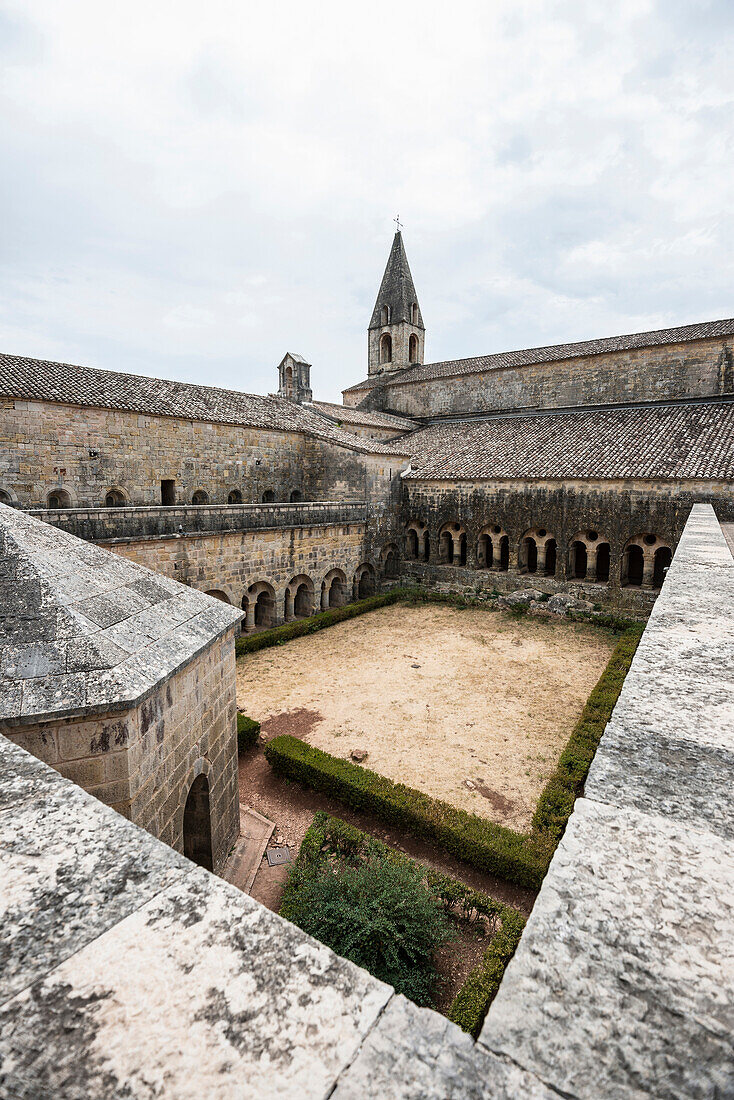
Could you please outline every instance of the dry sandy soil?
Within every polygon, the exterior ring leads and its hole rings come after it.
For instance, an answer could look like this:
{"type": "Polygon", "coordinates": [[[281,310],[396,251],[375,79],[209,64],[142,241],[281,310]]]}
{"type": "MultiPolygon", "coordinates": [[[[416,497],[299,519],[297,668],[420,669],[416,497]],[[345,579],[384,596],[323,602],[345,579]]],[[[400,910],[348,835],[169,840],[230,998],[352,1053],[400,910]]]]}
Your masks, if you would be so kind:
{"type": "Polygon", "coordinates": [[[514,619],[506,614],[480,609],[457,610],[444,605],[394,606],[383,608],[306,637],[239,658],[237,670],[238,705],[261,723],[264,739],[287,732],[344,759],[356,748],[368,751],[365,767],[499,823],[527,831],[538,797],[594,684],[605,667],[614,644],[610,637],[594,627],[560,620],[514,619]]]}

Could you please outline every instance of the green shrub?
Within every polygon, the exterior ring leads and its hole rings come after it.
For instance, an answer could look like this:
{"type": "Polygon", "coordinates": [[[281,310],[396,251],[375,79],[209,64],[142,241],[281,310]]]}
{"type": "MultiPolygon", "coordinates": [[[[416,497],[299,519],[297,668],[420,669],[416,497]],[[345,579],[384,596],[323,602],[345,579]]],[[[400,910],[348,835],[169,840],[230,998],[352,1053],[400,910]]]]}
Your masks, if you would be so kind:
{"type": "Polygon", "coordinates": [[[503,910],[501,928],[493,938],[481,962],[472,972],[457,994],[449,1009],[448,1018],[477,1039],[489,1007],[496,994],[508,963],[514,954],[520,940],[525,923],[521,915],[507,907],[503,910]]]}
{"type": "Polygon", "coordinates": [[[242,752],[256,745],[258,740],[261,724],[238,711],[237,718],[238,752],[242,752]]]}
{"type": "Polygon", "coordinates": [[[552,851],[542,837],[520,834],[388,779],[360,766],[327,753],[289,735],[282,735],[269,742],[265,749],[266,759],[277,773],[338,798],[352,808],[369,812],[420,837],[436,842],[460,859],[486,872],[531,889],[539,888],[552,851]]]}
{"type": "MultiPolygon", "coordinates": [[[[305,836],[298,854],[291,867],[279,913],[303,927],[300,916],[313,882],[322,875],[332,873],[334,859],[358,867],[361,861],[388,863],[417,872],[426,889],[452,921],[476,919],[478,915],[499,920],[500,925],[490,942],[481,964],[473,970],[451,1005],[449,1018],[476,1037],[501,980],[505,967],[515,950],[524,926],[524,919],[517,911],[447,875],[416,863],[403,853],[390,848],[384,843],[337,818],[318,812],[305,836]]],[[[373,973],[372,966],[362,962],[373,973]]]]}
{"type": "Polygon", "coordinates": [[[437,978],[433,957],[436,948],[451,938],[451,928],[442,907],[426,888],[419,868],[373,856],[368,862],[358,866],[323,867],[320,874],[302,882],[289,907],[289,919],[340,955],[367,969],[375,977],[389,984],[419,1005],[432,1005],[437,978]]]}

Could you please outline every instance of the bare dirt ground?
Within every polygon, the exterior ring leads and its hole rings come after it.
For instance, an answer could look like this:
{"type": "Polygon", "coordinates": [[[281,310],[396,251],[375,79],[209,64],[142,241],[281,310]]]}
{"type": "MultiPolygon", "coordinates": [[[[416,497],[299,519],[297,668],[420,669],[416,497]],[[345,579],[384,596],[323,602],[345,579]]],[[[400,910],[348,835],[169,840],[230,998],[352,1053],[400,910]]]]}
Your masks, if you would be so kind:
{"type": "Polygon", "coordinates": [[[307,637],[239,658],[237,676],[238,705],[261,723],[264,740],[286,731],[344,759],[355,749],[367,750],[367,768],[499,823],[525,832],[529,828],[534,808],[590,692],[607,663],[614,644],[612,638],[593,627],[561,620],[515,619],[507,614],[481,609],[458,610],[444,605],[393,606],[378,610],[307,637]]]}

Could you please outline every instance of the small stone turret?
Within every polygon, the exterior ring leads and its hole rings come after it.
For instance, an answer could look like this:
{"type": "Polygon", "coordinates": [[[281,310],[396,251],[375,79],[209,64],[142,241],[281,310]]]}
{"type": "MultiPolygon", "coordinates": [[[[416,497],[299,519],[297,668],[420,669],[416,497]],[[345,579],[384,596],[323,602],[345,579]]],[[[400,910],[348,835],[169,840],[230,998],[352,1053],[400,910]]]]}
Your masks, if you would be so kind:
{"type": "Polygon", "coordinates": [[[293,353],[287,353],[279,365],[279,396],[286,397],[300,404],[312,402],[312,392],[310,382],[310,373],[311,365],[300,355],[293,353]]]}
{"type": "Polygon", "coordinates": [[[370,376],[386,372],[396,371],[417,363],[423,363],[425,347],[425,329],[400,230],[395,235],[368,330],[368,372],[370,376]]]}

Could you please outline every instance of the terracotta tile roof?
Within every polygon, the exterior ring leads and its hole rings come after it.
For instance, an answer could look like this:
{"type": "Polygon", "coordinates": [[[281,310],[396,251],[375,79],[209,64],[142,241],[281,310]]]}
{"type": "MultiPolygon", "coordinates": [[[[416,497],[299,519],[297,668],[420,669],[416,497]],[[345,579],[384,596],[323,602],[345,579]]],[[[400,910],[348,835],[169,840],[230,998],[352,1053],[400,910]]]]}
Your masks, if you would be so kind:
{"type": "Polygon", "coordinates": [[[476,479],[711,479],[734,480],[734,403],[724,401],[645,407],[634,407],[527,415],[496,416],[478,421],[462,421],[434,425],[402,438],[400,447],[411,449],[411,472],[404,476],[411,479],[471,480],[476,479]]]}
{"type": "Polygon", "coordinates": [[[394,429],[396,433],[414,430],[417,426],[414,420],[404,417],[378,411],[368,411],[333,403],[314,401],[310,407],[333,420],[346,424],[351,424],[369,427],[373,426],[377,428],[394,429]]]}
{"type": "Polygon", "coordinates": [[[96,369],[17,356],[0,354],[0,396],[136,412],[145,414],[276,430],[300,432],[365,453],[390,453],[383,443],[359,438],[341,429],[315,412],[278,396],[260,396],[219,388],[96,369]]]}
{"type": "Polygon", "coordinates": [[[457,376],[510,367],[521,367],[613,352],[631,350],[702,339],[734,335],[734,319],[725,319],[690,325],[600,339],[499,353],[470,358],[417,365],[388,376],[382,375],[365,380],[343,391],[368,390],[383,382],[392,385],[435,379],[440,377],[457,376]]]}

